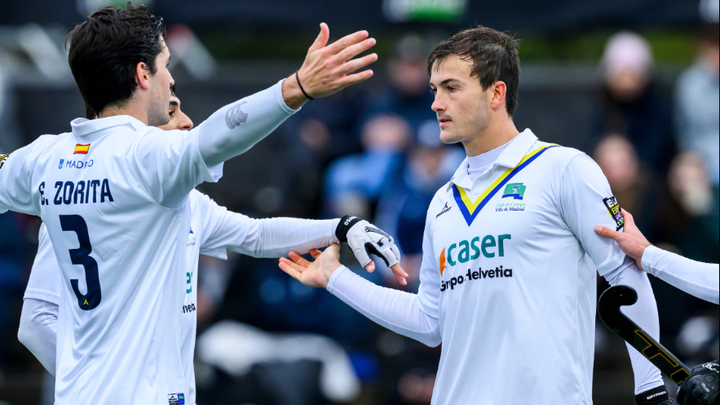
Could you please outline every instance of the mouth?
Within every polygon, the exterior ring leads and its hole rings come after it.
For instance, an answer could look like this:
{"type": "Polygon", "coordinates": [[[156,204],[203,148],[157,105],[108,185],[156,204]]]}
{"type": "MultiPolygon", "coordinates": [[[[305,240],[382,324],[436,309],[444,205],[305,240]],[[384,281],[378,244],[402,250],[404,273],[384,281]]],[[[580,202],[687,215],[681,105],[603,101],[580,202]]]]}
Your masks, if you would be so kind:
{"type": "Polygon", "coordinates": [[[438,119],[439,125],[442,128],[447,125],[451,122],[452,122],[452,120],[448,118],[440,118],[438,119]]]}

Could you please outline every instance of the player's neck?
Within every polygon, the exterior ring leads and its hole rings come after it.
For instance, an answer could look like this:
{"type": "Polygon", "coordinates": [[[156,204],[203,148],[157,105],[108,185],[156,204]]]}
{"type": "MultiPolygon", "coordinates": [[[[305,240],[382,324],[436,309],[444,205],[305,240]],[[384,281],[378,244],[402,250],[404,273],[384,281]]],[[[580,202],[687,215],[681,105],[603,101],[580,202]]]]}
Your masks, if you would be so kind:
{"type": "Polygon", "coordinates": [[[476,156],[495,149],[511,141],[519,132],[511,118],[506,116],[501,119],[495,119],[490,122],[488,126],[478,133],[470,141],[463,143],[468,157],[476,156]]]}
{"type": "Polygon", "coordinates": [[[148,125],[148,113],[147,108],[132,100],[121,106],[109,106],[105,108],[98,114],[98,118],[103,118],[120,115],[127,115],[137,119],[142,122],[148,125]]]}

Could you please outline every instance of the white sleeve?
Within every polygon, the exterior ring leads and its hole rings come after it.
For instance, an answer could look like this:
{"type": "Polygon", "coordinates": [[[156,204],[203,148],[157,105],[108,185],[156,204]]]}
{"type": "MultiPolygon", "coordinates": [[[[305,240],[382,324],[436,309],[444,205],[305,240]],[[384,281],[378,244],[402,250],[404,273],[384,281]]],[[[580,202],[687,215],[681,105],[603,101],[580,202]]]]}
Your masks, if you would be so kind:
{"type": "Polygon", "coordinates": [[[275,85],[263,91],[254,94],[222,108],[213,114],[195,129],[199,134],[199,146],[200,152],[209,166],[213,166],[245,152],[273,131],[286,119],[298,111],[287,106],[282,95],[282,85],[283,79],[275,85]]]}
{"type": "MultiPolygon", "coordinates": [[[[620,268],[605,275],[606,280],[612,285],[626,285],[635,289],[639,297],[635,304],[621,307],[622,312],[642,328],[651,336],[658,341],[660,340],[659,321],[656,302],[647,274],[638,268],[634,260],[628,257],[620,268]]],[[[648,360],[633,347],[626,342],[633,370],[636,395],[663,384],[663,380],[659,369],[648,360]]]]}
{"type": "Polygon", "coordinates": [[[600,275],[604,276],[622,265],[626,255],[612,239],[602,237],[594,232],[594,226],[599,225],[618,230],[622,229],[624,222],[619,206],[611,191],[608,181],[597,164],[585,154],[579,154],[570,161],[563,174],[560,185],[560,213],[564,221],[593,261],[600,275]]]}
{"type": "Polygon", "coordinates": [[[26,298],[23,303],[18,334],[19,341],[29,349],[31,353],[35,356],[51,375],[55,376],[56,364],[56,352],[58,313],[59,307],[55,304],[40,300],[26,298]]]}
{"type": "Polygon", "coordinates": [[[26,289],[24,295],[24,299],[31,299],[40,300],[59,305],[60,301],[60,292],[62,276],[61,270],[48,234],[46,225],[43,223],[40,228],[38,237],[39,241],[38,251],[35,257],[26,289]]]}
{"type": "Polygon", "coordinates": [[[719,290],[720,278],[720,265],[695,261],[661,249],[651,245],[644,250],[642,257],[642,265],[644,270],[672,285],[696,297],[716,304],[720,304],[720,294],[719,290]]]}
{"type": "Polygon", "coordinates": [[[232,212],[220,206],[207,196],[200,193],[197,199],[198,208],[204,210],[206,229],[205,236],[201,241],[201,254],[222,258],[226,258],[226,249],[249,256],[261,258],[272,258],[286,256],[291,250],[301,254],[307,253],[310,249],[325,247],[338,241],[335,232],[340,219],[328,220],[317,220],[286,218],[253,219],[241,214],[232,212]]]}
{"type": "Polygon", "coordinates": [[[414,339],[431,347],[435,347],[441,343],[441,337],[438,319],[423,312],[419,305],[417,295],[376,285],[355,274],[345,266],[341,266],[332,274],[327,287],[328,291],[353,308],[378,324],[401,335],[414,339]]]}
{"type": "Polygon", "coordinates": [[[171,208],[177,207],[194,187],[203,182],[216,182],[222,175],[222,162],[246,151],[269,134],[296,111],[289,108],[282,98],[282,86],[279,84],[224,107],[215,112],[205,121],[190,131],[173,130],[168,132],[157,128],[148,128],[135,144],[133,154],[135,158],[135,169],[142,179],[146,190],[159,205],[171,208]]]}
{"type": "Polygon", "coordinates": [[[40,139],[31,144],[15,151],[9,154],[0,154],[0,214],[9,210],[34,215],[40,215],[40,210],[39,201],[33,198],[31,181],[32,177],[32,170],[31,166],[36,160],[32,153],[40,139]]]}

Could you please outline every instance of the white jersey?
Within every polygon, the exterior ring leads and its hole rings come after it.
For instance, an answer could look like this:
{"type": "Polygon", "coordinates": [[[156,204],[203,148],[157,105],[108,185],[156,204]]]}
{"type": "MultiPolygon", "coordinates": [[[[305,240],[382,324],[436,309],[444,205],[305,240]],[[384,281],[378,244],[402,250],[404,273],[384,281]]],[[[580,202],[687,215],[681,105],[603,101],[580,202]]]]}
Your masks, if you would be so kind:
{"type": "Polygon", "coordinates": [[[418,301],[422,312],[439,320],[442,342],[442,352],[432,401],[432,405],[460,405],[481,403],[485,405],[526,404],[541,405],[571,404],[591,405],[596,303],[596,268],[602,276],[622,265],[625,255],[613,241],[597,236],[592,228],[599,223],[619,230],[623,223],[618,206],[600,169],[589,157],[575,150],[539,142],[531,131],[526,130],[511,141],[489,170],[473,183],[467,173],[467,162],[462,164],[450,182],[436,193],[429,207],[425,231],[418,301]]]}
{"type": "Polygon", "coordinates": [[[646,248],[642,256],[642,267],[649,273],[682,290],[694,296],[716,304],[720,303],[720,265],[695,261],[661,249],[651,245],[646,248]]]}
{"type": "Polygon", "coordinates": [[[187,195],[197,185],[205,181],[217,181],[221,175],[221,165],[208,167],[200,153],[198,137],[209,132],[239,136],[247,128],[268,133],[294,112],[283,103],[279,84],[267,91],[269,102],[257,107],[248,103],[242,122],[226,122],[234,107],[228,106],[191,131],[162,131],[128,116],[119,116],[72,123],[72,133],[43,137],[0,160],[0,211],[11,210],[40,216],[46,225],[62,274],[61,279],[56,382],[56,405],[130,403],[139,405],[180,404],[189,391],[188,380],[180,353],[185,344],[180,333],[183,323],[181,308],[187,302],[186,289],[188,231],[191,226],[190,206],[187,195]],[[265,115],[253,113],[262,109],[275,111],[265,115]]]}
{"type": "MultiPolygon", "coordinates": [[[[267,224],[268,220],[255,220],[241,214],[231,212],[217,204],[204,194],[194,190],[189,193],[188,201],[191,213],[190,228],[187,232],[187,265],[182,293],[185,297],[181,307],[176,308],[178,312],[183,314],[178,334],[181,340],[180,355],[187,380],[188,392],[185,396],[185,405],[195,405],[196,399],[193,359],[197,329],[196,304],[197,300],[198,259],[201,254],[227,259],[227,249],[255,256],[275,255],[299,248],[302,252],[302,244],[310,242],[313,247],[324,245],[335,242],[334,231],[337,225],[337,220],[325,221],[278,219],[269,220],[285,226],[285,234],[295,232],[293,238],[294,244],[283,243],[274,238],[266,238],[280,232],[266,232],[260,231],[258,224],[267,224]],[[253,248],[256,240],[262,239],[264,234],[266,241],[265,246],[253,248]],[[309,231],[302,235],[297,231],[303,229],[309,231]]],[[[59,297],[62,285],[61,272],[44,224],[40,228],[38,249],[25,293],[24,298],[46,301],[57,305],[61,305],[59,297]]]]}

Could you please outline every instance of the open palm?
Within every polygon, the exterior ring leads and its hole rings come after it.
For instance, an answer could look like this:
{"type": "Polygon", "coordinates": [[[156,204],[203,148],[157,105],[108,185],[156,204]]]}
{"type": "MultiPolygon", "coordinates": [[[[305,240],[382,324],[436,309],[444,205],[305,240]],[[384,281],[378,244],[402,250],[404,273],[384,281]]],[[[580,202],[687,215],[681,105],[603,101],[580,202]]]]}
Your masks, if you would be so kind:
{"type": "Polygon", "coordinates": [[[337,244],[333,244],[322,252],[315,249],[310,250],[310,254],[315,260],[311,262],[305,259],[295,252],[289,252],[289,258],[279,258],[279,265],[280,269],[306,286],[317,288],[326,288],[330,278],[334,271],[342,264],[339,262],[340,252],[340,246],[337,244]]]}

